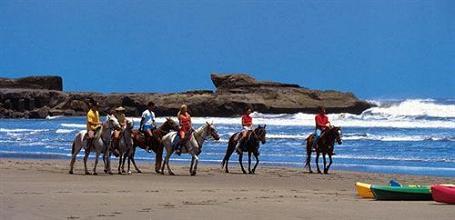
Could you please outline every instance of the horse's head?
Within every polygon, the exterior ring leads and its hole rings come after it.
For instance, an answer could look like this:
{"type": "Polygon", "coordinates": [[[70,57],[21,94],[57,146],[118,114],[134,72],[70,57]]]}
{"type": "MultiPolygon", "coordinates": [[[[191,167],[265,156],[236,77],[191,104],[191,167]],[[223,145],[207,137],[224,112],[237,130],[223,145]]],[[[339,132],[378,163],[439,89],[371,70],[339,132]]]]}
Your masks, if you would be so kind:
{"type": "Polygon", "coordinates": [[[172,130],[177,131],[179,130],[179,125],[173,120],[169,117],[167,117],[165,122],[164,122],[162,126],[163,130],[168,132],[168,131],[172,130]]]}
{"type": "Polygon", "coordinates": [[[262,126],[260,125],[254,130],[254,134],[256,138],[260,141],[261,141],[262,144],[265,144],[266,142],[266,125],[262,126]]]}
{"type": "Polygon", "coordinates": [[[119,129],[121,128],[120,124],[117,119],[118,118],[108,116],[106,123],[108,128],[111,129],[119,129]]]}
{"type": "Polygon", "coordinates": [[[214,125],[212,121],[212,123],[206,122],[207,126],[206,127],[207,131],[206,129],[206,134],[211,136],[214,140],[219,140],[220,138],[220,137],[217,130],[214,125]]]}
{"type": "Polygon", "coordinates": [[[333,127],[332,130],[335,137],[336,142],[341,145],[342,143],[342,132],[341,127],[333,127]]]}

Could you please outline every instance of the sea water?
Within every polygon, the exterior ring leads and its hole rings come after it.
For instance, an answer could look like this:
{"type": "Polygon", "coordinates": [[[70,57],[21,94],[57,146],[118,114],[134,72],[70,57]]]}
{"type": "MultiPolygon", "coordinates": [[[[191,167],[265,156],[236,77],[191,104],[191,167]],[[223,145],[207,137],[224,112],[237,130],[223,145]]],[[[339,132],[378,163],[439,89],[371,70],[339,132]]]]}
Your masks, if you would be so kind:
{"type": "MultiPolygon", "coordinates": [[[[345,113],[328,115],[333,124],[342,127],[342,133],[343,144],[335,146],[334,169],[373,172],[444,176],[455,177],[455,100],[451,99],[440,100],[428,99],[423,100],[413,99],[411,100],[370,100],[379,106],[371,108],[358,115],[345,113]]],[[[51,117],[42,120],[8,119],[0,119],[0,158],[62,159],[69,160],[71,155],[71,143],[76,133],[85,128],[85,117],[51,117]]],[[[303,168],[306,155],[304,142],[306,137],[314,131],[314,115],[301,113],[295,114],[269,114],[253,113],[255,124],[267,124],[267,143],[260,147],[260,166],[269,165],[276,165],[303,168]]],[[[219,164],[224,156],[230,135],[240,130],[240,120],[237,116],[232,118],[212,117],[195,117],[193,121],[195,129],[206,122],[214,122],[221,139],[217,141],[209,140],[204,144],[200,163],[219,164]]],[[[151,167],[155,156],[139,149],[135,155],[138,160],[150,161],[151,167]]],[[[190,157],[186,155],[178,156],[174,155],[172,161],[189,163],[190,157]]],[[[230,165],[234,169],[238,169],[238,156],[233,154],[230,165]]],[[[129,118],[134,120],[137,129],[140,118],[129,118]]],[[[156,119],[159,124],[165,121],[165,117],[156,119]]],[[[311,163],[314,169],[314,157],[311,163]]],[[[79,159],[84,154],[80,152],[79,159]]]]}

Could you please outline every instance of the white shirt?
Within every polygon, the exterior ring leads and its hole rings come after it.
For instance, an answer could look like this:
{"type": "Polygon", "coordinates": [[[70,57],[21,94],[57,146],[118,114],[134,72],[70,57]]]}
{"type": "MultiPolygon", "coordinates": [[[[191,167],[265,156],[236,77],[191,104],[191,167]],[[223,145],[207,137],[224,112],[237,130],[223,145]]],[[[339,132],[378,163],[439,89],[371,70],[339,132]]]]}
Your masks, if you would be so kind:
{"type": "Polygon", "coordinates": [[[155,116],[154,112],[150,111],[148,109],[146,110],[142,113],[142,117],[144,120],[143,124],[146,125],[154,126],[153,123],[154,119],[155,121],[155,116]]]}

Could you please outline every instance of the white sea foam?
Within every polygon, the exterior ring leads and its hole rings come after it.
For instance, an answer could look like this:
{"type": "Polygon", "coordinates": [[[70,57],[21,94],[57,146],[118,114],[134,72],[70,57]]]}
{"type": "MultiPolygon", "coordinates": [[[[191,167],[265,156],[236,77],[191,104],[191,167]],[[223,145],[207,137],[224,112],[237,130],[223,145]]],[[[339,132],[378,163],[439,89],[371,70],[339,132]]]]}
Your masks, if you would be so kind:
{"type": "Polygon", "coordinates": [[[77,129],[57,129],[55,132],[55,133],[62,134],[70,133],[75,131],[77,129]]]}
{"type": "Polygon", "coordinates": [[[86,124],[82,124],[70,123],[64,123],[60,124],[62,127],[77,128],[86,128],[86,124]]]}

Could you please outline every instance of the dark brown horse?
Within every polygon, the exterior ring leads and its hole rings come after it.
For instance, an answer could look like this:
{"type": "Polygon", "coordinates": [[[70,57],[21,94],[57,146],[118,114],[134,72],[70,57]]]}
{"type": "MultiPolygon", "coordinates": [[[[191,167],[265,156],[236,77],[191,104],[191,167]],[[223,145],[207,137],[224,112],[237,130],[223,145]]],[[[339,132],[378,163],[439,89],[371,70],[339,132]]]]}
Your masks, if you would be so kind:
{"type": "Polygon", "coordinates": [[[313,150],[316,152],[316,156],[315,160],[317,168],[318,173],[321,173],[318,163],[319,157],[322,152],[323,157],[324,167],[324,174],[328,174],[329,169],[332,163],[332,157],[334,149],[335,142],[342,145],[342,136],[340,127],[332,127],[322,133],[321,136],[317,142],[315,149],[312,149],[313,142],[314,138],[314,134],[311,134],[306,140],[306,147],[307,155],[306,162],[304,167],[308,167],[310,173],[314,173],[311,169],[310,160],[311,158],[311,154],[313,150]],[[329,157],[329,163],[327,167],[326,163],[326,155],[330,156],[329,157]]]}
{"type": "Polygon", "coordinates": [[[133,146],[132,150],[131,157],[129,157],[128,163],[132,162],[137,172],[141,174],[141,170],[137,167],[134,159],[136,147],[140,147],[148,152],[148,150],[152,150],[156,154],[155,161],[155,173],[161,173],[160,171],[162,160],[163,150],[162,137],[167,134],[172,130],[177,131],[179,128],[178,124],[170,118],[166,118],[166,120],[161,126],[151,132],[153,135],[149,141],[149,146],[146,145],[145,138],[144,134],[138,130],[133,130],[133,146]]]}
{"type": "MultiPolygon", "coordinates": [[[[251,133],[244,142],[248,153],[248,168],[249,174],[254,174],[256,169],[259,162],[259,151],[260,143],[265,144],[266,142],[266,125],[262,126],[259,126],[251,132],[251,133]],[[252,170],[251,167],[251,154],[253,154],[256,159],[256,163],[252,170]]],[[[234,151],[240,136],[242,132],[239,132],[234,134],[230,137],[226,153],[221,165],[221,169],[224,168],[226,173],[229,173],[228,164],[230,157],[234,151]]],[[[246,174],[246,172],[243,166],[243,152],[239,152],[239,162],[243,173],[246,174]]]]}

